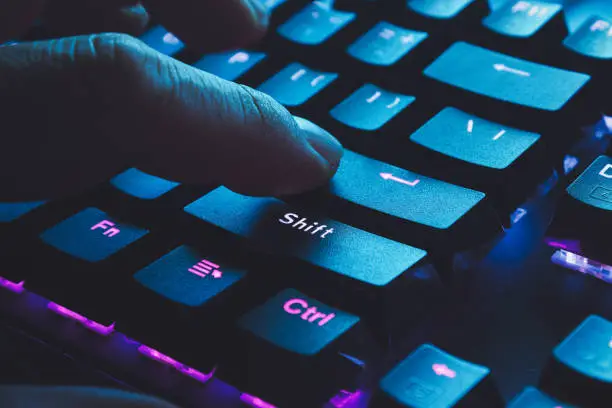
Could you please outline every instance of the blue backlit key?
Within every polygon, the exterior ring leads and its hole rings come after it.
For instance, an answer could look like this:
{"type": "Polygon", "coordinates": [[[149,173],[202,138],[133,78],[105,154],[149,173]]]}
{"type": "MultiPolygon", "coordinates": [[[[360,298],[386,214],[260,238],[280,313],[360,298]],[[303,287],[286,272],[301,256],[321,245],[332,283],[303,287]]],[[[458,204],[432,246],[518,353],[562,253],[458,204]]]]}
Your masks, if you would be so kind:
{"type": "Polygon", "coordinates": [[[533,387],[527,387],[524,391],[510,402],[508,408],[575,408],[571,405],[567,404],[563,404],[533,387]]]}
{"type": "Polygon", "coordinates": [[[371,84],[365,84],[343,101],[333,108],[330,112],[331,116],[348,126],[359,129],[368,131],[377,130],[394,117],[414,101],[414,97],[391,92],[371,84]]]}
{"type": "Polygon", "coordinates": [[[299,63],[292,63],[259,86],[259,90],[270,95],[279,102],[287,106],[297,106],[302,104],[319,92],[337,78],[339,74],[313,70],[299,63]]]}
{"type": "Polygon", "coordinates": [[[334,10],[331,6],[331,2],[316,1],[306,7],[283,24],[278,29],[278,33],[288,39],[297,43],[309,45],[314,45],[322,43],[350,22],[355,18],[355,13],[334,10]]]}
{"type": "Polygon", "coordinates": [[[526,38],[532,36],[558,13],[561,11],[562,6],[556,3],[531,0],[511,0],[498,9],[494,11],[487,17],[483,20],[483,24],[492,30],[501,34],[514,37],[526,38]]]}
{"type": "Polygon", "coordinates": [[[407,0],[407,4],[410,9],[425,16],[438,19],[448,19],[454,17],[475,0],[407,0]]]}
{"type": "Polygon", "coordinates": [[[274,10],[276,8],[286,2],[288,0],[262,0],[262,4],[270,11],[274,10]]]}
{"type": "Polygon", "coordinates": [[[5,203],[0,203],[0,223],[6,223],[11,222],[30,212],[39,207],[45,203],[45,201],[35,201],[33,202],[27,202],[5,203]]]}
{"type": "Polygon", "coordinates": [[[576,31],[565,39],[564,45],[574,51],[589,57],[600,59],[612,59],[612,20],[598,17],[592,17],[584,22],[582,26],[576,31]]]}
{"type": "Polygon", "coordinates": [[[596,315],[591,315],[586,319],[554,349],[552,358],[543,375],[542,384],[544,388],[552,394],[580,406],[586,406],[607,407],[612,405],[612,323],[596,315]]]}
{"type": "Polygon", "coordinates": [[[516,129],[485,120],[451,107],[444,109],[411,136],[410,140],[440,153],[475,164],[495,169],[503,169],[509,166],[541,137],[537,134],[516,129]]]}
{"type": "Polygon", "coordinates": [[[175,249],[160,259],[142,269],[134,275],[134,279],[147,288],[172,301],[192,307],[199,307],[246,276],[246,271],[227,265],[222,265],[219,260],[187,246],[182,246],[175,249]]]}
{"type": "Polygon", "coordinates": [[[272,298],[243,315],[237,322],[238,345],[227,354],[224,365],[228,372],[221,372],[220,376],[243,390],[257,395],[280,406],[292,406],[296,404],[283,404],[282,398],[293,398],[300,394],[300,406],[319,406],[308,402],[316,394],[320,394],[322,402],[333,394],[332,387],[354,386],[354,382],[362,372],[363,363],[343,355],[344,349],[357,335],[360,321],[359,317],[328,305],[294,289],[285,289],[272,298]]]}
{"type": "Polygon", "coordinates": [[[599,156],[567,189],[568,194],[575,199],[580,201],[590,206],[596,207],[608,211],[612,211],[612,158],[605,156],[599,156]]]}
{"type": "Polygon", "coordinates": [[[374,27],[352,44],[347,50],[349,54],[355,58],[367,63],[375,65],[387,66],[393,64],[409,52],[420,43],[427,38],[428,34],[423,32],[406,29],[386,22],[380,22],[374,27]]]}
{"type": "Polygon", "coordinates": [[[478,388],[490,374],[490,369],[457,358],[429,344],[421,346],[397,365],[385,376],[380,380],[378,391],[374,397],[373,408],[394,408],[398,407],[421,408],[481,407],[493,408],[503,406],[494,399],[488,399],[488,405],[478,400],[478,388]]]}
{"type": "Polygon", "coordinates": [[[91,262],[96,262],[105,259],[116,252],[147,234],[147,230],[135,226],[115,219],[97,208],[90,207],[67,219],[42,233],[40,237],[44,242],[58,249],[75,257],[91,262]]]}
{"type": "Polygon", "coordinates": [[[243,50],[232,51],[207,55],[192,65],[198,68],[227,80],[234,81],[244,74],[265,58],[266,54],[259,52],[243,50]]]}
{"type": "Polygon", "coordinates": [[[184,43],[171,33],[167,31],[164,27],[157,25],[146,32],[139,38],[152,48],[160,52],[169,56],[173,56],[179,52],[185,47],[184,43]]]}
{"type": "Polygon", "coordinates": [[[345,200],[398,218],[438,229],[446,229],[451,227],[483,199],[485,194],[408,171],[346,150],[338,170],[331,182],[330,193],[338,199],[345,200]]]}
{"type": "Polygon", "coordinates": [[[549,111],[556,111],[562,108],[590,79],[589,75],[573,72],[531,62],[509,56],[463,42],[457,42],[448,49],[423,72],[426,76],[459,88],[496,99],[533,108],[549,111]]]}
{"type": "Polygon", "coordinates": [[[137,198],[149,200],[157,198],[172,190],[180,184],[178,183],[145,173],[135,168],[131,168],[112,178],[110,182],[114,187],[125,193],[137,198]]]}

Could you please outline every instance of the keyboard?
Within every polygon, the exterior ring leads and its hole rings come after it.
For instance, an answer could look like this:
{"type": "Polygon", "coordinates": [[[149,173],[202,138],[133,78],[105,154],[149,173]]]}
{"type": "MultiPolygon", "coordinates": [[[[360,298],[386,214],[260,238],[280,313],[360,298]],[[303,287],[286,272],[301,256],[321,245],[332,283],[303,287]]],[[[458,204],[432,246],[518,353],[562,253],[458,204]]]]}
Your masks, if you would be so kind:
{"type": "Polygon", "coordinates": [[[336,0],[265,0],[273,15],[267,38],[250,48],[200,56],[154,20],[140,39],[158,51],[213,74],[266,92],[298,116],[310,119],[337,137],[347,150],[331,183],[304,195],[280,197],[246,197],[221,186],[187,186],[131,167],[78,197],[48,202],[0,203],[0,382],[5,383],[61,384],[109,386],[153,394],[183,407],[490,408],[612,407],[612,254],[607,236],[612,227],[612,150],[609,145],[612,79],[612,11],[605,3],[563,5],[546,0],[336,0]]]}

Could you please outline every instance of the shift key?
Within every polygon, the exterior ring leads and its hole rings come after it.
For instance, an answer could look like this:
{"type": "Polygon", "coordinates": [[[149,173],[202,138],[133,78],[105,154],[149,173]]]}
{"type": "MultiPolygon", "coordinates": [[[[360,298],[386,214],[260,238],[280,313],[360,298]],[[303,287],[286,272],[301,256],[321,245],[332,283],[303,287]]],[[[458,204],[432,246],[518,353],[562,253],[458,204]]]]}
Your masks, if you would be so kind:
{"type": "Polygon", "coordinates": [[[369,304],[368,299],[378,299],[389,305],[394,302],[394,294],[408,299],[413,292],[415,299],[428,292],[427,288],[437,288],[437,275],[428,262],[427,251],[372,234],[326,217],[307,212],[274,198],[252,197],[239,195],[221,186],[185,207],[187,213],[223,230],[247,244],[248,248],[264,254],[273,261],[282,261],[265,267],[263,273],[272,274],[274,279],[302,288],[322,300],[341,305],[348,310],[361,311],[369,304]]]}
{"type": "Polygon", "coordinates": [[[432,178],[345,150],[339,169],[328,187],[303,197],[312,206],[328,210],[335,217],[352,225],[402,241],[413,243],[427,249],[441,248],[447,250],[466,249],[461,246],[471,246],[478,242],[482,242],[499,231],[499,222],[490,207],[484,193],[432,178]]]}

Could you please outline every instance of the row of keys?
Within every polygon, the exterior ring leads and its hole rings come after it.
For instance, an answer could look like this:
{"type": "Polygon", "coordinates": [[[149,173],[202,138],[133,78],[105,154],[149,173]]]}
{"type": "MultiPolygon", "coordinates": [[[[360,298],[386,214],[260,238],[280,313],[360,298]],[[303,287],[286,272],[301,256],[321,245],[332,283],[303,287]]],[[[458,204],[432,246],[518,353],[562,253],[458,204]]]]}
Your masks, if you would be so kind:
{"type": "MultiPolygon", "coordinates": [[[[506,2],[503,6],[493,11],[483,20],[482,24],[493,32],[513,38],[528,38],[535,34],[551,20],[557,17],[562,24],[561,5],[553,2],[536,0],[515,0],[506,2]]],[[[277,32],[284,37],[299,44],[315,45],[322,43],[355,19],[356,14],[347,11],[335,10],[328,3],[314,2],[280,26],[277,32]]],[[[594,16],[583,24],[581,28],[565,38],[563,45],[580,54],[599,59],[612,59],[612,34],[610,22],[600,17],[594,16]]],[[[379,23],[350,48],[368,47],[373,52],[381,51],[388,47],[397,48],[404,44],[404,54],[428,35],[393,25],[382,26],[379,23]],[[412,36],[409,41],[401,41],[412,36]]],[[[455,16],[473,1],[430,1],[414,0],[407,3],[413,11],[435,19],[447,19],[455,16]]]]}

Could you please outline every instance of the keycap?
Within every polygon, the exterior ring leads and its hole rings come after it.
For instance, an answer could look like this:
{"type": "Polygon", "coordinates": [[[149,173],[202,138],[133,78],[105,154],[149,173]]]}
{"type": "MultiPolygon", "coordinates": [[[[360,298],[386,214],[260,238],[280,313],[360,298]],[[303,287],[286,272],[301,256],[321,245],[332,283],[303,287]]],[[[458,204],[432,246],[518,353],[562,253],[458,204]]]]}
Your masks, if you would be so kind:
{"type": "MultiPolygon", "coordinates": [[[[289,205],[273,198],[251,197],[243,196],[222,187],[216,189],[185,207],[186,212],[235,236],[247,241],[249,247],[259,252],[284,259],[291,264],[285,267],[265,268],[265,272],[284,279],[289,278],[314,294],[321,296],[324,302],[328,295],[334,303],[341,302],[346,308],[365,310],[374,308],[365,304],[364,299],[380,299],[383,305],[390,305],[399,299],[395,296],[415,292],[428,293],[436,287],[436,275],[430,271],[426,251],[372,234],[323,216],[319,216],[289,205]],[[300,268],[298,260],[305,262],[305,268],[300,268]],[[398,291],[398,284],[404,289],[398,291]]],[[[392,310],[387,310],[389,317],[393,317],[392,310]]]]}
{"type": "Polygon", "coordinates": [[[43,232],[39,237],[47,244],[74,257],[91,262],[97,262],[107,258],[126,246],[146,235],[148,231],[144,229],[119,220],[94,207],[89,207],[43,232]]]}
{"type": "Polygon", "coordinates": [[[365,84],[336,106],[329,112],[332,117],[346,125],[360,130],[373,131],[378,129],[384,125],[390,120],[412,103],[416,99],[412,96],[404,95],[388,91],[372,84],[365,84]]]}
{"type": "Polygon", "coordinates": [[[570,240],[579,243],[575,249],[579,255],[607,264],[612,264],[607,233],[612,224],[612,158],[605,156],[599,156],[569,185],[559,201],[553,221],[548,230],[546,239],[549,245],[563,249],[562,242],[570,240]]]}
{"type": "Polygon", "coordinates": [[[442,19],[449,19],[454,17],[474,1],[475,0],[408,0],[407,5],[410,9],[418,13],[431,18],[442,19]]]}
{"type": "Polygon", "coordinates": [[[136,272],[129,283],[124,283],[115,295],[115,302],[119,302],[119,292],[126,303],[124,310],[117,316],[116,329],[142,342],[155,349],[161,350],[186,364],[196,366],[205,372],[210,372],[219,361],[219,351],[227,334],[225,327],[244,310],[243,303],[253,294],[248,292],[247,270],[225,254],[209,247],[197,248],[187,245],[181,245],[136,272]],[[199,350],[198,354],[192,351],[199,350]]]}
{"type": "Polygon", "coordinates": [[[333,9],[330,2],[319,1],[315,1],[296,14],[278,28],[278,33],[282,36],[296,43],[308,45],[316,45],[325,41],[349,23],[355,18],[355,13],[340,11],[333,9]]]}
{"type": "Polygon", "coordinates": [[[142,269],[134,275],[134,279],[146,288],[171,301],[192,307],[200,306],[235,283],[242,279],[246,275],[245,271],[222,267],[214,262],[207,259],[197,250],[186,246],[180,246],[157,261],[142,269]]]}
{"type": "Polygon", "coordinates": [[[573,96],[585,86],[590,79],[589,75],[564,70],[519,59],[463,42],[456,42],[424,71],[425,75],[436,80],[477,94],[523,106],[548,111],[557,111],[564,107],[573,96]]]}
{"type": "Polygon", "coordinates": [[[240,317],[236,324],[236,342],[233,349],[224,356],[224,363],[220,364],[218,376],[244,391],[281,406],[292,406],[296,404],[284,398],[299,398],[299,406],[317,406],[329,399],[339,389],[354,388],[363,371],[363,364],[344,355],[361,333],[359,317],[323,303],[294,289],[286,289],[240,317]]]}
{"type": "Polygon", "coordinates": [[[150,200],[158,198],[177,187],[179,183],[164,179],[144,172],[135,168],[131,168],[114,177],[109,181],[114,187],[127,194],[140,199],[150,200]]]}
{"type": "Polygon", "coordinates": [[[220,77],[227,80],[234,81],[243,75],[266,57],[266,53],[244,50],[235,50],[233,51],[206,55],[192,65],[193,66],[220,77]]]}
{"type": "Polygon", "coordinates": [[[490,382],[490,370],[486,367],[474,364],[451,355],[430,344],[424,344],[403,360],[381,379],[372,404],[374,408],[383,407],[387,408],[398,407],[423,408],[472,407],[486,407],[491,408],[504,406],[490,382]]]}
{"type": "Polygon", "coordinates": [[[145,32],[140,38],[146,44],[159,52],[172,57],[185,48],[185,46],[183,42],[163,27],[158,25],[145,32]]]}
{"type": "Polygon", "coordinates": [[[260,85],[258,89],[263,92],[268,94],[284,105],[292,107],[303,104],[327,86],[337,78],[339,74],[313,70],[299,63],[291,63],[286,67],[269,79],[260,85]]]}
{"type": "Polygon", "coordinates": [[[573,406],[568,404],[563,404],[533,387],[527,387],[523,392],[512,400],[507,408],[573,408],[573,406]]]}
{"type": "MultiPolygon", "coordinates": [[[[566,47],[582,55],[596,59],[607,60],[612,59],[612,20],[594,16],[584,22],[577,31],[567,37],[563,42],[566,47]]],[[[592,59],[589,63],[595,63],[592,59]]]]}
{"type": "Polygon", "coordinates": [[[452,107],[444,109],[418,130],[410,136],[410,140],[440,153],[475,164],[495,169],[504,169],[508,167],[541,138],[538,134],[508,127],[474,116],[452,107]]]}
{"type": "Polygon", "coordinates": [[[288,0],[263,0],[262,3],[265,7],[267,7],[269,11],[271,11],[278,7],[287,1],[288,0]]]}
{"type": "Polygon", "coordinates": [[[550,361],[542,375],[541,384],[542,389],[555,396],[581,407],[600,407],[611,406],[612,400],[610,389],[612,382],[612,323],[596,315],[591,315],[586,319],[554,349],[550,361]]]}
{"type": "MultiPolygon", "coordinates": [[[[344,155],[338,170],[329,186],[303,198],[316,208],[328,209],[332,216],[357,227],[366,229],[375,227],[374,232],[389,235],[399,240],[408,238],[418,245],[430,248],[434,242],[451,246],[458,245],[457,237],[461,235],[464,244],[468,238],[459,232],[470,223],[469,219],[478,214],[479,224],[491,227],[489,218],[484,215],[487,204],[484,193],[441,181],[345,150],[344,155]]],[[[474,239],[482,234],[471,224],[469,238],[474,239]]]]}
{"type": "Polygon", "coordinates": [[[357,59],[370,64],[384,66],[392,65],[403,57],[427,38],[428,33],[408,29],[385,22],[381,22],[377,24],[365,34],[347,48],[347,52],[352,56],[357,59]]]}
{"type": "Polygon", "coordinates": [[[562,5],[550,2],[529,0],[513,0],[506,3],[501,7],[492,12],[490,15],[483,20],[483,24],[490,29],[500,34],[514,37],[525,38],[532,36],[558,13],[560,13],[562,5]]]}
{"type": "Polygon", "coordinates": [[[32,201],[28,202],[0,203],[0,223],[8,223],[16,220],[26,214],[43,205],[47,201],[32,201]]]}
{"type": "Polygon", "coordinates": [[[510,217],[514,210],[532,195],[538,186],[546,181],[553,174],[554,158],[561,160],[563,151],[555,149],[548,149],[543,143],[539,134],[496,123],[465,112],[453,107],[446,107],[411,135],[409,139],[414,143],[406,147],[410,154],[403,154],[405,163],[411,164],[416,171],[427,172],[430,176],[452,183],[485,192],[504,221],[504,225],[509,226],[511,221],[510,217]],[[529,178],[525,178],[524,174],[530,174],[529,178]]]}

